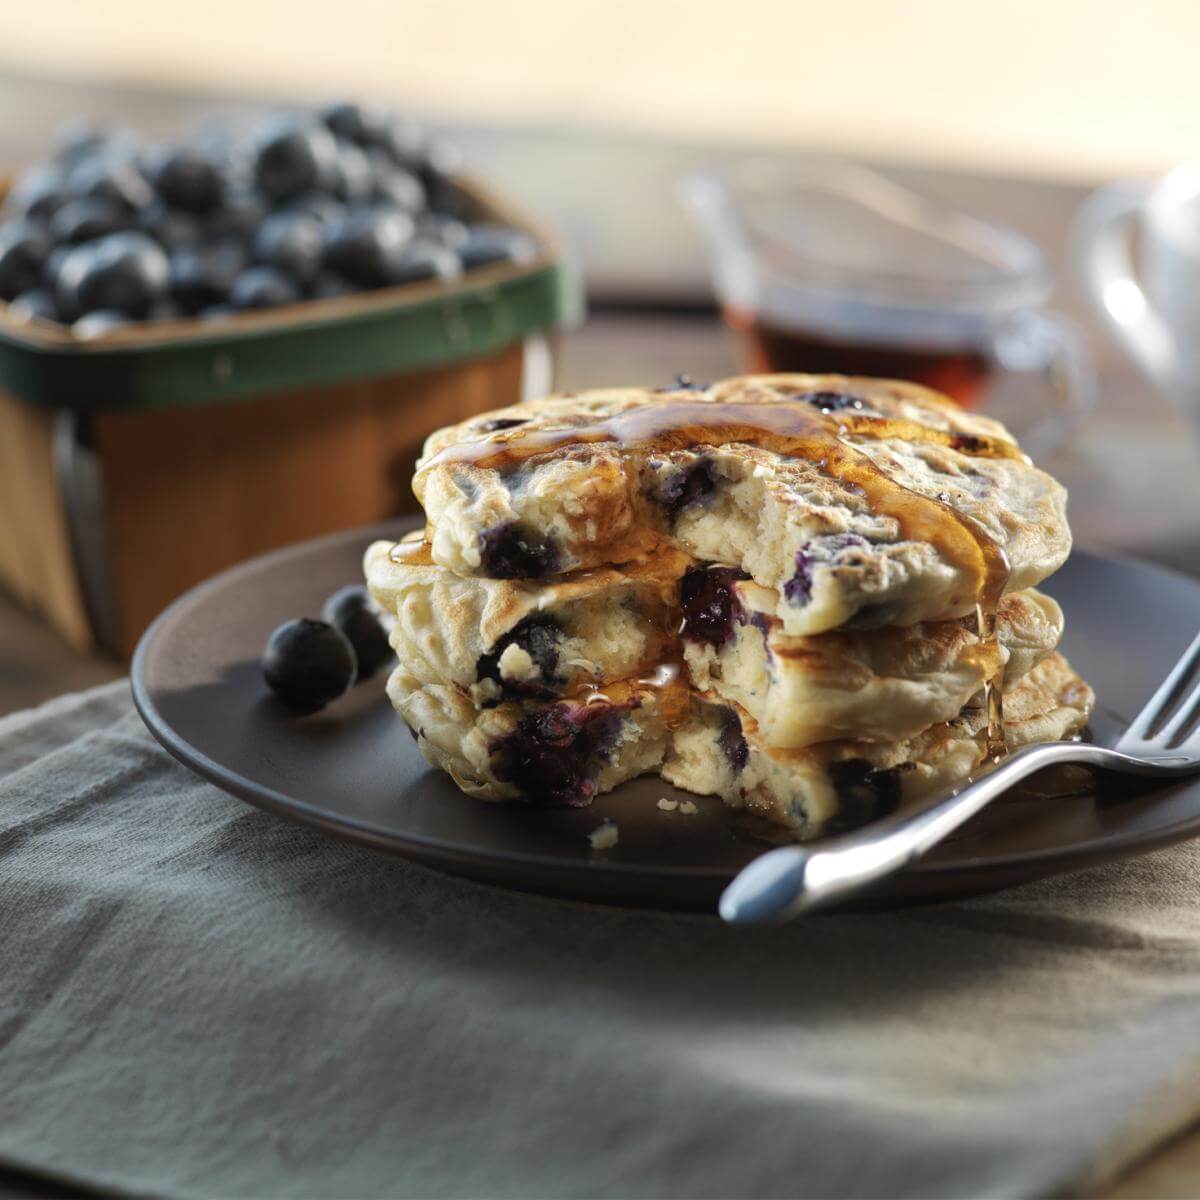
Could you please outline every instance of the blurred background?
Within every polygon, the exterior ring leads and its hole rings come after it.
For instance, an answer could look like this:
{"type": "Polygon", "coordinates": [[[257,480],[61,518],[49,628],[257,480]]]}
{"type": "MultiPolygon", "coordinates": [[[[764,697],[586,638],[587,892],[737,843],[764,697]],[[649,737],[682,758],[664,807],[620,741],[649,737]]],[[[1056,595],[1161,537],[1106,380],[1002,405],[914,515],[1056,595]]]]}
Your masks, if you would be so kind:
{"type": "MultiPolygon", "coordinates": [[[[538,236],[569,296],[539,335],[481,353],[470,377],[429,363],[340,395],[290,384],[191,408],[191,426],[82,410],[58,395],[14,395],[0,453],[0,503],[13,563],[42,553],[47,508],[63,507],[61,556],[50,585],[20,565],[0,575],[0,712],[118,673],[140,627],[181,587],[252,551],[411,507],[406,481],[420,436],[443,422],[549,384],[565,388],[720,377],[748,366],[826,366],[807,341],[787,363],[769,346],[754,307],[771,295],[787,309],[797,277],[837,269],[843,310],[929,315],[931,302],[915,297],[933,276],[1012,267],[1030,287],[971,344],[984,391],[958,397],[1012,421],[1071,490],[1078,540],[1118,548],[1190,571],[1200,570],[1200,484],[1196,480],[1191,387],[1152,371],[1125,342],[1102,287],[1090,298],[1080,260],[1080,210],[1098,187],[1120,179],[1152,180],[1196,156],[1200,95],[1194,84],[1200,8],[1192,2],[889,0],[593,3],[344,0],[336,6],[240,0],[212,0],[200,10],[135,0],[0,7],[0,156],[14,171],[45,158],[64,118],[127,126],[150,142],[176,141],[214,124],[251,129],[270,109],[358,99],[387,103],[462,149],[463,170],[515,207],[503,217],[538,236]],[[308,421],[312,451],[363,475],[367,428],[380,429],[384,391],[406,433],[379,469],[380,489],[361,510],[321,493],[289,523],[252,528],[253,491],[229,484],[233,451],[254,427],[266,457],[296,414],[335,413],[308,421]],[[757,229],[725,257],[681,200],[681,182],[701,167],[730,179],[751,158],[782,172],[757,229]],[[223,500],[207,521],[248,532],[155,582],[157,547],[220,474],[223,500]],[[778,223],[819,207],[791,192],[788,172],[828,162],[860,164],[876,174],[849,184],[799,233],[778,223]],[[158,447],[210,441],[190,499],[167,490],[158,447]],[[894,246],[884,226],[906,228],[896,259],[912,295],[863,296],[894,246]],[[36,485],[16,481],[17,465],[45,452],[48,474],[36,485]],[[981,222],[1017,240],[1001,252],[963,221],[981,222]],[[848,226],[842,206],[848,188],[865,206],[848,226]],[[1041,264],[1013,267],[1026,240],[1041,264]],[[1054,408],[1074,389],[1072,418],[1054,408]]],[[[246,378],[238,352],[249,336],[211,358],[213,379],[246,378]]],[[[56,352],[78,349],[63,336],[9,326],[10,338],[39,337],[56,352]]],[[[1129,286],[1114,294],[1127,318],[1146,298],[1129,286]]],[[[839,325],[834,363],[856,366],[839,325]]],[[[247,477],[263,469],[258,450],[239,459],[247,477]]],[[[530,266],[486,278],[508,287],[530,266]]],[[[144,330],[116,346],[143,350],[144,330]]],[[[171,332],[194,347],[193,330],[171,332]]]]}

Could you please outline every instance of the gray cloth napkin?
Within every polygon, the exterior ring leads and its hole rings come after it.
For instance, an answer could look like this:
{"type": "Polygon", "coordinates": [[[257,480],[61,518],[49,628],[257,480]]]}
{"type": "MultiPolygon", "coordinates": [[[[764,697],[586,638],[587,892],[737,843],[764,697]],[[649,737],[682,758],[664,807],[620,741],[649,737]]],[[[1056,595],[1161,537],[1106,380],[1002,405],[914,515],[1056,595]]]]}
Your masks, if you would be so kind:
{"type": "Polygon", "coordinates": [[[975,902],[885,914],[823,918],[769,932],[732,930],[709,918],[603,910],[485,888],[334,841],[245,806],[191,775],[155,746],[132,711],[126,684],[112,685],[0,721],[0,1164],[112,1191],[185,1197],[570,1196],[1027,1196],[1087,1189],[1200,1113],[1200,853],[1196,844],[975,902]]]}

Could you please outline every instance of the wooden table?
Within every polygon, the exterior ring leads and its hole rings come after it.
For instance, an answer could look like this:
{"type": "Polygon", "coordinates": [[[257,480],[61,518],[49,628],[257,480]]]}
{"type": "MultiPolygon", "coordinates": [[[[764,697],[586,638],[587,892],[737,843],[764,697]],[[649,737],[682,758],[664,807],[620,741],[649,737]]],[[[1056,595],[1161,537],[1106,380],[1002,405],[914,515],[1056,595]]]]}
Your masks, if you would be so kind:
{"type": "MultiPolygon", "coordinates": [[[[1058,305],[1088,326],[1100,377],[1099,406],[1066,448],[1044,463],[1070,488],[1072,525],[1080,544],[1112,548],[1200,574],[1200,476],[1195,433],[1183,416],[1143,382],[1090,319],[1064,266],[1063,251],[1070,217],[1086,189],[1040,181],[1002,180],[949,172],[904,170],[896,173],[928,191],[1019,227],[1042,245],[1058,268],[1058,305]]],[[[584,257],[602,299],[585,327],[563,338],[558,381],[563,388],[635,382],[665,384],[678,372],[703,380],[737,371],[737,344],[695,286],[703,277],[702,259],[688,260],[687,243],[673,237],[669,245],[672,305],[654,301],[653,270],[635,278],[613,274],[602,237],[584,257]]],[[[587,195],[579,174],[604,182],[605,191],[638,191],[641,215],[632,236],[652,251],[655,232],[676,223],[670,184],[677,171],[721,151],[619,139],[562,137],[572,174],[556,190],[551,172],[532,182],[523,168],[547,143],[545,134],[497,134],[461,130],[476,159],[502,183],[573,228],[586,230],[587,213],[561,207],[558,197],[587,195]]],[[[61,114],[83,110],[165,136],[196,114],[231,107],[205,98],[0,77],[0,159],[18,163],[37,155],[61,114]]],[[[123,674],[121,664],[76,654],[31,616],[0,595],[0,714],[123,674]]],[[[1107,1194],[1114,1196],[1191,1196],[1200,1192],[1200,1138],[1190,1134],[1155,1154],[1107,1194]]],[[[0,1196],[66,1194],[0,1173],[0,1196]]],[[[999,403],[1027,386],[1011,378],[1000,384],[999,403]]]]}

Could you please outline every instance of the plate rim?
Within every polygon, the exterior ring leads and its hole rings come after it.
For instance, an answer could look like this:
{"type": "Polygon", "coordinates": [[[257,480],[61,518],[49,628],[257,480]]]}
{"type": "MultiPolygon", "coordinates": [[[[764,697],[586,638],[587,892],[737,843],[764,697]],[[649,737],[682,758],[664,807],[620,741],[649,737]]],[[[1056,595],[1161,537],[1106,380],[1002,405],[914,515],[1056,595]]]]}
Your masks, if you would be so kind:
{"type": "MultiPolygon", "coordinates": [[[[420,515],[410,515],[293,542],[227,567],[183,592],[160,612],[139,638],[129,669],[133,705],[152,736],[170,755],[194,773],[247,804],[347,840],[367,844],[376,850],[401,856],[409,853],[482,865],[496,862],[496,854],[436,838],[381,827],[369,821],[336,813],[249,779],[211,758],[176,731],[154,703],[144,674],[155,643],[179,612],[209,592],[228,585],[240,575],[356,539],[388,538],[421,524],[420,515]]],[[[1086,841],[997,856],[932,862],[919,860],[900,871],[899,876],[925,879],[935,884],[941,878],[1033,867],[1028,880],[1051,874],[1061,874],[1164,847],[1200,833],[1200,812],[1149,833],[1116,832],[1102,842],[1086,841]]],[[[658,866],[607,859],[603,863],[604,874],[646,878],[652,872],[662,881],[672,878],[716,882],[732,879],[729,869],[665,864],[658,866]]],[[[1159,575],[1200,591],[1200,580],[1176,569],[1096,545],[1072,550],[1072,556],[1159,575]]],[[[593,869],[587,861],[527,851],[505,850],[503,862],[543,870],[575,872],[593,869]]]]}

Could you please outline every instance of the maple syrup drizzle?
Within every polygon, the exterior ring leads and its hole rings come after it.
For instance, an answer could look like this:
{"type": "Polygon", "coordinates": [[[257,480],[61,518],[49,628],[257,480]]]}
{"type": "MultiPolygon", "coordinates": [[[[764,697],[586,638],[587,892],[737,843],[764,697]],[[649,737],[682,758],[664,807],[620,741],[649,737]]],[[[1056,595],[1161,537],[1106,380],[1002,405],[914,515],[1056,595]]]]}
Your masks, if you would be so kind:
{"type": "MultiPolygon", "coordinates": [[[[420,468],[419,475],[444,464],[461,463],[483,469],[509,470],[534,457],[574,445],[613,444],[623,449],[664,452],[738,443],[755,445],[784,456],[803,459],[864,497],[874,512],[895,520],[905,540],[926,542],[974,583],[970,595],[952,597],[953,605],[974,602],[978,640],[999,660],[995,618],[1009,579],[1010,566],[1004,549],[975,518],[938,499],[908,489],[877,466],[866,453],[843,440],[847,435],[870,441],[891,438],[950,448],[973,457],[1028,460],[1018,446],[1003,439],[933,429],[914,421],[847,410],[824,411],[801,399],[781,397],[765,402],[732,403],[674,400],[634,407],[592,423],[543,428],[516,427],[445,447],[420,468]]],[[[985,684],[987,714],[986,751],[991,759],[1006,753],[1002,708],[1002,666],[985,684]]],[[[405,551],[403,562],[423,561],[405,551]]]]}

